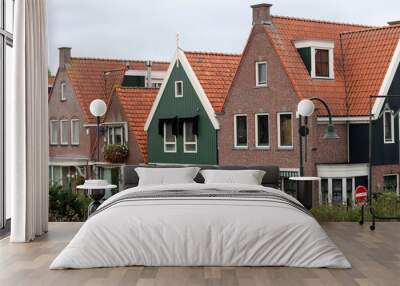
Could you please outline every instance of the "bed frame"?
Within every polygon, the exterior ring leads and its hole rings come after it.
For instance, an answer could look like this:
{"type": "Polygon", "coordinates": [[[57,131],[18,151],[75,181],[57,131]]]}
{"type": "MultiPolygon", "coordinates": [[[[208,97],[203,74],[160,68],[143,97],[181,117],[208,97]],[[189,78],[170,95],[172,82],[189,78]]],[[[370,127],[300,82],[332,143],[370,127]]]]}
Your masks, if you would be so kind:
{"type": "MultiPolygon", "coordinates": [[[[279,189],[280,185],[280,176],[279,167],[270,165],[262,166],[218,166],[212,165],[208,166],[204,165],[195,165],[203,169],[209,169],[232,170],[242,170],[251,169],[264,170],[266,173],[263,178],[262,183],[263,186],[275,188],[279,189]]],[[[138,175],[135,170],[136,167],[147,167],[151,168],[158,167],[181,167],[196,166],[194,165],[126,165],[121,168],[123,168],[122,173],[123,189],[126,189],[138,186],[139,179],[138,175]]],[[[198,183],[204,183],[204,179],[202,175],[198,173],[194,180],[198,183]]]]}

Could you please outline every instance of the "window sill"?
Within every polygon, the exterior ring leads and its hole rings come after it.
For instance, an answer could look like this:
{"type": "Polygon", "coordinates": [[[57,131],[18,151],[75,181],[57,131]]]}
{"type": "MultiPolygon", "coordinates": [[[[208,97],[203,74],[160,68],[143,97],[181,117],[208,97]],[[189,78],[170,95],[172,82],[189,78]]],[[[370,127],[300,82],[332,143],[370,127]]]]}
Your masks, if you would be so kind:
{"type": "Polygon", "coordinates": [[[56,143],[50,143],[50,146],[58,146],[60,144],[56,143]]]}
{"type": "Polygon", "coordinates": [[[393,144],[396,142],[392,141],[387,141],[385,142],[384,140],[384,144],[393,144]]]}
{"type": "Polygon", "coordinates": [[[231,149],[234,150],[248,150],[248,146],[242,146],[244,147],[239,146],[235,146],[231,149]]]}
{"type": "Polygon", "coordinates": [[[261,146],[257,146],[256,145],[255,150],[260,150],[261,151],[266,150],[270,150],[271,149],[270,146],[264,146],[266,147],[261,146]]]}
{"type": "Polygon", "coordinates": [[[267,88],[268,86],[268,84],[264,84],[260,85],[257,85],[253,88],[257,89],[262,88],[267,88]]]}
{"type": "Polygon", "coordinates": [[[330,77],[321,77],[315,76],[317,77],[311,77],[312,79],[321,80],[333,80],[336,78],[330,77]]]}
{"type": "Polygon", "coordinates": [[[66,99],[60,99],[61,102],[66,102],[68,100],[66,99]]]}
{"type": "Polygon", "coordinates": [[[81,144],[77,143],[75,143],[70,145],[74,146],[79,146],[81,144]]]}
{"type": "Polygon", "coordinates": [[[62,143],[59,145],[64,146],[68,146],[70,144],[66,143],[62,143]]]}
{"type": "Polygon", "coordinates": [[[281,146],[276,150],[281,151],[293,151],[294,149],[294,147],[292,146],[285,147],[281,146]]]}

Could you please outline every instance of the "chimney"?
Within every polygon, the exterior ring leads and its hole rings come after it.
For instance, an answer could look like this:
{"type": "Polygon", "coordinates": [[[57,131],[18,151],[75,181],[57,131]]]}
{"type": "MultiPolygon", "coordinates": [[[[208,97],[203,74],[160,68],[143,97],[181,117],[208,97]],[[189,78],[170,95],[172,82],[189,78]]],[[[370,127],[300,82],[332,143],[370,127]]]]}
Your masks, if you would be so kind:
{"type": "Polygon", "coordinates": [[[147,82],[146,86],[147,88],[151,88],[152,86],[152,61],[148,60],[144,62],[146,63],[145,64],[147,68],[146,82],[147,82]]]}
{"type": "Polygon", "coordinates": [[[261,24],[266,24],[270,25],[272,22],[271,16],[270,13],[270,8],[272,5],[273,4],[262,3],[264,4],[260,4],[252,5],[251,7],[253,11],[253,20],[252,24],[254,25],[261,24]]]}
{"type": "Polygon", "coordinates": [[[396,20],[394,21],[390,21],[386,23],[390,26],[399,25],[400,24],[400,20],[396,20]]]}
{"type": "Polygon", "coordinates": [[[60,47],[59,50],[59,66],[60,68],[64,68],[70,65],[71,63],[71,48],[69,47],[60,47]]]}

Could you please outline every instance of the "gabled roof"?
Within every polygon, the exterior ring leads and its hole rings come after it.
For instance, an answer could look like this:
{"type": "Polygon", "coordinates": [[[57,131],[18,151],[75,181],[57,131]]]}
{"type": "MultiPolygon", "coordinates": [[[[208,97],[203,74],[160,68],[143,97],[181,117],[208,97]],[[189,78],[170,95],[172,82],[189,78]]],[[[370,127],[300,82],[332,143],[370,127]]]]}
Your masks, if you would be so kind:
{"type": "MultiPolygon", "coordinates": [[[[400,39],[400,25],[371,29],[348,33],[344,33],[342,36],[345,61],[345,68],[349,94],[349,115],[367,115],[369,112],[369,95],[386,95],[393,79],[388,73],[388,85],[385,87],[385,77],[390,69],[389,67],[393,58],[400,39]]],[[[398,58],[395,64],[394,71],[398,67],[398,58]]]]}
{"type": "Polygon", "coordinates": [[[215,112],[221,112],[224,103],[229,89],[240,61],[241,55],[233,54],[198,52],[184,52],[194,72],[210,102],[215,112]]]}
{"type": "MultiPolygon", "coordinates": [[[[129,66],[129,69],[135,69],[146,70],[145,61],[139,61],[116,60],[108,59],[84,58],[76,58],[72,57],[70,66],[67,67],[67,73],[85,116],[88,122],[93,122],[94,120],[90,112],[89,107],[92,100],[100,98],[107,102],[115,85],[119,85],[122,81],[125,69],[129,66]]],[[[157,71],[163,71],[167,69],[169,63],[163,62],[152,62],[152,70],[157,71]]]]}
{"type": "Polygon", "coordinates": [[[144,126],[149,113],[158,92],[158,88],[136,88],[118,87],[114,90],[119,100],[124,113],[127,118],[129,128],[133,133],[138,144],[141,152],[146,163],[147,161],[147,135],[144,130],[144,126]]]}
{"type": "Polygon", "coordinates": [[[48,86],[53,86],[55,80],[55,76],[49,75],[48,76],[48,86]]]}
{"type": "Polygon", "coordinates": [[[216,113],[221,111],[240,61],[241,55],[219,53],[201,52],[186,52],[178,47],[168,69],[166,77],[158,93],[145,124],[145,130],[146,132],[154,115],[161,98],[164,92],[165,87],[177,61],[180,62],[209,118],[215,129],[219,129],[219,124],[216,118],[216,113]]]}
{"type": "Polygon", "coordinates": [[[337,116],[343,116],[347,115],[345,94],[345,88],[343,68],[343,60],[340,39],[340,33],[358,30],[368,28],[365,26],[330,22],[277,16],[272,16],[272,25],[264,25],[264,29],[277,53],[299,99],[307,98],[317,96],[327,101],[332,110],[332,113],[337,116]],[[334,68],[335,80],[319,80],[311,78],[294,44],[297,40],[328,40],[334,42],[334,68]]]}

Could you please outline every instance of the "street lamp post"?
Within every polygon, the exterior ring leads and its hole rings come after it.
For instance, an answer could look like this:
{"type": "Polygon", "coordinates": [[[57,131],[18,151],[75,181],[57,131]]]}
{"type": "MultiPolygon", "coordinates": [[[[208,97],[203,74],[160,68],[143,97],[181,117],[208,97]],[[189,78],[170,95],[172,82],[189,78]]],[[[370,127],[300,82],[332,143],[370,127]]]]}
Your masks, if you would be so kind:
{"type": "Polygon", "coordinates": [[[290,179],[297,181],[298,185],[298,191],[297,198],[302,202],[304,206],[310,209],[312,206],[312,189],[313,181],[321,179],[317,177],[304,177],[304,161],[307,160],[307,135],[309,134],[308,123],[308,117],[314,113],[315,107],[313,101],[317,101],[321,103],[327,111],[329,119],[327,129],[323,137],[325,139],[335,139],[339,138],[335,131],[333,124],[331,112],[327,103],[323,100],[317,97],[314,97],[309,99],[305,99],[299,102],[298,106],[299,124],[299,147],[300,155],[299,153],[300,165],[300,177],[294,177],[290,179]],[[303,136],[305,143],[305,151],[303,157],[303,136]],[[304,117],[304,124],[303,126],[302,117],[304,117]]]}
{"type": "MultiPolygon", "coordinates": [[[[99,143],[100,137],[100,118],[106,113],[107,109],[106,103],[102,100],[100,99],[96,99],[91,102],[90,107],[90,111],[92,115],[96,117],[96,131],[97,151],[97,156],[96,161],[99,162],[100,152],[100,147],[99,143]]],[[[99,176],[98,172],[96,173],[97,179],[99,179],[99,176]]]]}

